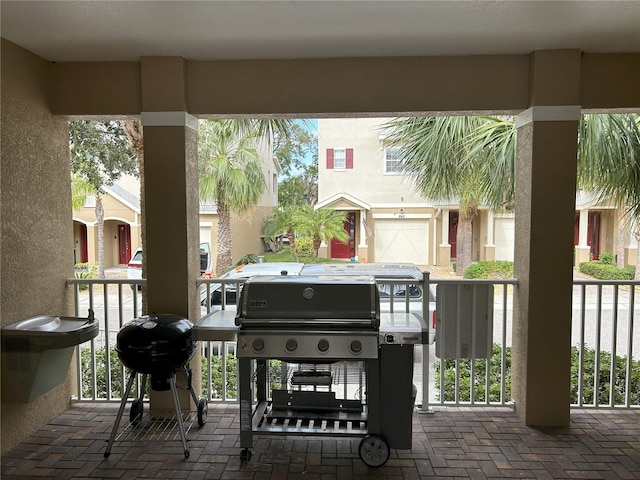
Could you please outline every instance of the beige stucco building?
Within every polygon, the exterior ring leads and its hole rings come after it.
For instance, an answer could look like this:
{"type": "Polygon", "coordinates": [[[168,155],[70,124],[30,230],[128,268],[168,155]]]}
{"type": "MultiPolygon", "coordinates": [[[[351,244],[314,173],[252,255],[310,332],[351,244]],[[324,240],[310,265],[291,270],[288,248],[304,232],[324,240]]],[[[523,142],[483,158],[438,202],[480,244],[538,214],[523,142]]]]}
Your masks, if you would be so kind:
{"type": "MultiPolygon", "coordinates": [[[[166,31],[192,33],[194,24],[172,28],[186,18],[228,18],[233,32],[214,28],[206,21],[196,35],[235,34],[245,17],[211,12],[213,2],[172,2],[182,15],[154,17],[155,2],[136,2],[136,8],[144,9],[148,29],[114,27],[132,18],[120,12],[134,2],[86,2],[80,10],[74,2],[2,2],[1,82],[1,288],[0,316],[2,327],[43,312],[72,315],[72,291],[65,282],[73,276],[74,246],[67,122],[70,118],[138,117],[144,126],[147,284],[148,311],[176,313],[196,321],[201,317],[198,292],[200,227],[197,164],[197,119],[230,116],[283,116],[318,118],[412,114],[466,114],[482,112],[515,115],[518,131],[514,241],[515,272],[512,373],[512,393],[516,413],[525,425],[562,426],[570,424],[570,346],[574,240],[577,132],[582,111],[640,111],[640,50],[637,46],[637,16],[621,42],[611,43],[594,21],[581,27],[591,34],[568,38],[548,33],[520,37],[516,26],[508,36],[490,22],[504,9],[517,9],[520,2],[491,2],[490,16],[484,16],[485,34],[494,36],[490,45],[475,36],[461,48],[465,27],[479,25],[478,13],[453,29],[448,23],[440,40],[411,39],[411,49],[389,50],[358,39],[357,44],[371,47],[365,52],[336,38],[333,30],[311,46],[338,45],[334,51],[311,51],[309,42],[297,42],[288,29],[281,30],[286,39],[265,55],[257,56],[258,47],[268,44],[251,29],[248,42],[196,39],[197,52],[166,35],[166,31]],[[75,15],[87,15],[95,21],[84,37],[67,41],[75,30],[64,23],[75,15]],[[127,41],[108,41],[105,33],[119,40],[122,30],[129,33],[127,41]],[[277,55],[285,48],[304,47],[287,56],[277,55]],[[248,49],[239,55],[230,47],[243,44],[248,49]],[[227,55],[208,55],[216,45],[227,55]],[[142,41],[133,37],[151,33],[158,34],[142,41]],[[32,17],[44,21],[33,29],[32,17]]],[[[2,451],[7,450],[68,407],[74,376],[70,370],[67,381],[28,404],[1,403],[2,451]]],[[[424,22],[439,18],[429,11],[431,2],[402,2],[405,9],[416,9],[416,32],[433,32],[424,22]]],[[[451,21],[486,2],[467,2],[448,17],[451,21]]],[[[593,2],[566,2],[565,9],[588,9],[593,2]]],[[[619,2],[616,12],[634,7],[634,2],[619,2]]],[[[372,42],[381,38],[375,29],[365,29],[372,42]]],[[[263,18],[251,27],[274,27],[263,18]]],[[[529,20],[515,11],[508,21],[529,20]]],[[[573,15],[562,32],[581,18],[573,15]]],[[[289,2],[280,2],[276,10],[289,8],[289,2]]],[[[624,22],[630,15],[623,11],[617,20],[624,22]]],[[[390,205],[401,201],[393,197],[383,202],[390,205]]],[[[547,2],[530,3],[543,10],[547,2]]],[[[395,204],[382,214],[393,215],[395,204]]],[[[227,2],[229,8],[246,2],[227,2]]]]}
{"type": "MultiPolygon", "coordinates": [[[[348,217],[344,227],[351,237],[347,244],[334,241],[322,246],[322,255],[332,258],[356,258],[361,261],[382,262],[407,262],[425,266],[430,265],[449,266],[456,261],[456,237],[459,205],[454,200],[447,202],[426,199],[416,192],[412,180],[400,171],[398,158],[393,147],[386,144],[383,125],[389,118],[335,118],[318,120],[319,183],[319,198],[317,208],[326,207],[344,212],[348,217]]],[[[601,253],[607,252],[617,255],[617,236],[622,234],[624,264],[635,265],[637,244],[627,217],[622,218],[618,227],[618,209],[613,205],[598,200],[596,195],[578,191],[576,197],[576,211],[574,228],[575,264],[598,258],[601,253]]],[[[515,225],[515,214],[513,210],[492,211],[481,207],[473,222],[472,261],[497,260],[514,261],[515,225]]]]}
{"type": "MultiPolygon", "coordinates": [[[[138,247],[142,246],[140,195],[140,184],[138,179],[126,175],[112,185],[105,188],[106,192],[102,197],[104,212],[104,268],[126,265],[138,247]]],[[[262,237],[264,219],[269,215],[277,204],[278,191],[277,177],[280,167],[277,160],[272,154],[272,140],[264,138],[256,145],[261,161],[265,182],[265,188],[257,205],[244,214],[232,214],[232,252],[234,264],[247,254],[262,254],[265,250],[265,244],[262,237]]],[[[98,260],[97,225],[95,211],[95,196],[89,195],[83,207],[73,211],[74,251],[74,263],[96,264],[98,260]]],[[[217,252],[217,228],[218,218],[216,206],[199,202],[199,245],[207,244],[212,256],[210,267],[214,272],[217,252]]]]}

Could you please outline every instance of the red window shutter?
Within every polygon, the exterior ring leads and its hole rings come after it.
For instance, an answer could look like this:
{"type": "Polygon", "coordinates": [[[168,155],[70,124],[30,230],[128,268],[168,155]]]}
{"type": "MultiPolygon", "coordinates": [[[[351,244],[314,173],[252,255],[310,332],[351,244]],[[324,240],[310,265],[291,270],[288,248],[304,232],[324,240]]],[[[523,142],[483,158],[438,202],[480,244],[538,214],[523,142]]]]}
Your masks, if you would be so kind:
{"type": "Polygon", "coordinates": [[[326,168],[329,169],[333,169],[334,167],[334,149],[327,149],[326,152],[326,168]]]}
{"type": "Polygon", "coordinates": [[[346,169],[353,169],[353,148],[347,148],[346,151],[346,169]]]}

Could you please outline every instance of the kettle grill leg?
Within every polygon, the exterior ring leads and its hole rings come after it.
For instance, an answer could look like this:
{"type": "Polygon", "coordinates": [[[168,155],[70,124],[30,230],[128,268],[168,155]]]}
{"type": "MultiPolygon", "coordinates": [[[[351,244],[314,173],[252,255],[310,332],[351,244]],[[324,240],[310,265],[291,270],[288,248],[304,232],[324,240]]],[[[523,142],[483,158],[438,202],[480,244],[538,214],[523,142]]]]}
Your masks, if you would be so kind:
{"type": "Polygon", "coordinates": [[[104,454],[104,458],[108,458],[110,454],[112,445],[113,445],[115,438],[128,398],[134,381],[137,373],[136,371],[131,371],[128,383],[124,394],[122,398],[119,410],[104,454]]]}
{"type": "Polygon", "coordinates": [[[189,454],[182,416],[182,413],[177,392],[176,385],[176,376],[174,371],[169,378],[170,388],[172,393],[176,414],[176,416],[181,436],[184,452],[185,458],[189,458],[189,454]]]}

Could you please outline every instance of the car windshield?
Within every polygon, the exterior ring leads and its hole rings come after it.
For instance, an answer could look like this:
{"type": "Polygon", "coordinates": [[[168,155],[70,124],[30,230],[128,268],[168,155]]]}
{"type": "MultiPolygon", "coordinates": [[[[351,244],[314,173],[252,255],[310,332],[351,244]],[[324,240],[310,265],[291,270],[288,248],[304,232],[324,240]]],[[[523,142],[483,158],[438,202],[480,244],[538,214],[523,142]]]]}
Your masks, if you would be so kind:
{"type": "MultiPolygon", "coordinates": [[[[391,297],[392,286],[393,288],[393,297],[406,297],[406,285],[393,285],[389,284],[379,283],[378,286],[381,298],[391,297]]],[[[409,298],[420,298],[422,294],[422,289],[418,285],[412,284],[409,287],[409,298]]]]}

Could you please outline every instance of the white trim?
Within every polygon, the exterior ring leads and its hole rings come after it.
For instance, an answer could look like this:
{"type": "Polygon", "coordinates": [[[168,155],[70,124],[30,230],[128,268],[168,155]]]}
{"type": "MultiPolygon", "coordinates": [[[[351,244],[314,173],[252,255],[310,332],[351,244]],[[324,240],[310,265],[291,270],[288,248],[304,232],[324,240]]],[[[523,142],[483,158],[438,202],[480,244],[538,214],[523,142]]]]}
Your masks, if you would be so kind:
{"type": "Polygon", "coordinates": [[[572,121],[579,120],[581,116],[581,105],[562,105],[560,106],[537,106],[531,107],[515,116],[515,123],[517,128],[528,124],[532,122],[541,121],[572,121]]]}
{"type": "Polygon", "coordinates": [[[122,217],[111,216],[107,217],[105,215],[104,220],[104,222],[109,221],[115,221],[127,224],[128,225],[132,225],[132,222],[129,220],[122,217]]]}
{"type": "MultiPolygon", "coordinates": [[[[330,206],[333,203],[342,200],[349,202],[353,204],[353,206],[345,207],[341,207],[342,210],[347,209],[355,209],[370,210],[371,206],[365,202],[349,194],[344,192],[340,192],[333,195],[323,200],[318,202],[314,207],[317,211],[317,209],[330,206]]],[[[331,208],[337,209],[333,207],[331,208]]]]}
{"type": "Polygon", "coordinates": [[[379,203],[371,204],[371,209],[384,209],[415,208],[432,208],[430,204],[426,203],[421,203],[399,202],[395,202],[393,203],[379,203]]]}
{"type": "Polygon", "coordinates": [[[181,126],[189,128],[196,131],[198,130],[198,119],[186,112],[180,111],[168,111],[166,112],[141,112],[141,122],[143,126],[181,126]]]}
{"type": "Polygon", "coordinates": [[[428,219],[432,218],[432,214],[415,214],[407,213],[403,214],[393,213],[376,213],[372,214],[372,219],[399,219],[397,220],[406,219],[428,219]]]}
{"type": "MultiPolygon", "coordinates": [[[[109,195],[113,198],[127,207],[137,215],[141,214],[141,210],[139,206],[137,207],[133,205],[133,204],[126,200],[121,196],[117,194],[112,190],[108,187],[104,187],[109,195]]],[[[129,193],[134,196],[136,195],[128,191],[128,193],[129,193]]]]}

